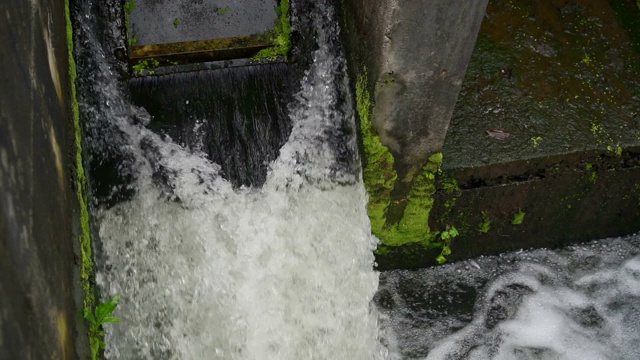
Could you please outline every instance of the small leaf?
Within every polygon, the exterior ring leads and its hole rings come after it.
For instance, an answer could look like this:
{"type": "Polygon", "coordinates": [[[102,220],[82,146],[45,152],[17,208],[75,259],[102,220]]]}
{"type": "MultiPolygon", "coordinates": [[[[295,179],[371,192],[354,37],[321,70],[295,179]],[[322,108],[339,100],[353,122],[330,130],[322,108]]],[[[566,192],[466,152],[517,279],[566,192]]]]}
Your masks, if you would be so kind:
{"type": "Polygon", "coordinates": [[[452,228],[449,231],[449,232],[452,238],[453,237],[457,237],[459,234],[458,230],[454,227],[450,227],[452,228]]]}
{"type": "Polygon", "coordinates": [[[114,311],[118,304],[119,300],[119,295],[115,295],[110,299],[106,302],[97,306],[96,311],[96,321],[100,324],[102,323],[104,318],[109,315],[114,311]]]}
{"type": "Polygon", "coordinates": [[[444,264],[447,260],[443,255],[439,255],[436,259],[436,260],[438,263],[439,264],[444,264]]]}
{"type": "Polygon", "coordinates": [[[96,325],[96,320],[90,309],[86,308],[84,308],[83,311],[83,316],[90,324],[95,325],[96,325]]]}
{"type": "Polygon", "coordinates": [[[450,238],[450,234],[449,231],[443,231],[441,234],[441,238],[444,240],[446,240],[450,238]]]}
{"type": "Polygon", "coordinates": [[[451,254],[451,250],[449,246],[444,246],[442,249],[441,255],[446,256],[450,255],[451,254]]]}
{"type": "Polygon", "coordinates": [[[118,317],[108,316],[102,320],[102,323],[119,323],[120,321],[120,319],[118,317]]]}

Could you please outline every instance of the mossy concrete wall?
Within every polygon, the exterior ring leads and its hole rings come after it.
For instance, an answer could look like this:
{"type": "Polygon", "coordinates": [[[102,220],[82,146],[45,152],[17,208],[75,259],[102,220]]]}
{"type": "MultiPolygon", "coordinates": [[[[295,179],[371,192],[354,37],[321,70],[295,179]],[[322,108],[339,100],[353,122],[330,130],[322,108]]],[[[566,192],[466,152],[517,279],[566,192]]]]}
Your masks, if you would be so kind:
{"type": "Polygon", "coordinates": [[[381,85],[380,78],[370,79],[380,73],[381,65],[359,53],[358,39],[362,40],[374,60],[379,51],[374,40],[377,26],[367,26],[377,14],[368,14],[355,22],[358,7],[344,0],[344,23],[349,47],[363,140],[364,180],[370,195],[369,210],[373,232],[382,240],[377,252],[378,268],[419,267],[441,262],[526,248],[561,246],[568,243],[629,234],[640,230],[639,176],[640,156],[640,9],[636,1],[614,0],[585,1],[569,0],[543,2],[531,0],[490,0],[441,151],[441,164],[428,176],[430,185],[417,194],[408,181],[425,174],[423,170],[403,173],[393,146],[385,141],[374,120],[378,105],[374,94],[381,85]],[[409,204],[416,203],[416,193],[421,204],[420,224],[425,227],[415,242],[410,235],[398,239],[393,229],[417,214],[409,204]]]}
{"type": "Polygon", "coordinates": [[[361,74],[367,69],[367,88],[371,94],[374,105],[371,114],[371,122],[383,145],[387,146],[394,156],[397,167],[408,167],[414,170],[423,167],[429,156],[441,150],[456,101],[475,42],[488,0],[472,1],[456,0],[408,1],[401,2],[393,0],[343,0],[344,18],[352,64],[356,73],[361,74]]]}
{"type": "Polygon", "coordinates": [[[76,347],[81,324],[78,309],[81,303],[79,262],[80,253],[76,243],[80,233],[80,214],[76,189],[75,159],[76,153],[69,70],[65,8],[65,2],[44,0],[36,1],[3,0],[0,4],[0,48],[3,54],[0,58],[0,359],[65,359],[86,358],[86,345],[76,347]]]}
{"type": "Polygon", "coordinates": [[[429,219],[435,191],[435,179],[442,164],[442,149],[449,124],[483,16],[487,1],[445,0],[401,2],[389,0],[342,0],[342,20],[351,76],[354,80],[363,146],[364,180],[370,196],[368,210],[372,223],[372,232],[383,241],[377,253],[386,253],[390,248],[412,244],[448,249],[447,242],[441,242],[440,231],[430,228],[429,219]]]}

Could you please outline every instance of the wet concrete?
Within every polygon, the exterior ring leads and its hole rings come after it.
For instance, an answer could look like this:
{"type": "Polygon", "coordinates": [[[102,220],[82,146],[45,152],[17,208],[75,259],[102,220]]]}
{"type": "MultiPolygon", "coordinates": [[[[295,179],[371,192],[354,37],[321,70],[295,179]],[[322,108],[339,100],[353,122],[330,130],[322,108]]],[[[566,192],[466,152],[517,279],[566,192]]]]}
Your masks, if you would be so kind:
{"type": "MultiPolygon", "coordinates": [[[[628,34],[609,1],[574,1],[562,0],[542,2],[493,0],[488,6],[486,19],[483,23],[443,150],[446,160],[444,168],[470,167],[543,157],[560,153],[571,153],[591,149],[624,148],[640,144],[640,59],[628,34]],[[511,135],[503,140],[498,140],[487,133],[497,129],[511,135]]],[[[622,11],[640,17],[640,11],[634,2],[626,1],[629,5],[622,11]]]]}
{"type": "Polygon", "coordinates": [[[162,65],[179,64],[207,61],[249,58],[261,50],[274,44],[273,32],[278,16],[275,9],[279,2],[274,0],[222,0],[202,1],[181,0],[177,1],[161,0],[132,0],[125,3],[126,20],[132,60],[151,58],[161,61],[162,65]]]}
{"type": "Polygon", "coordinates": [[[79,233],[77,202],[73,182],[72,160],[75,156],[73,124],[71,113],[64,1],[21,1],[7,0],[0,3],[0,48],[3,54],[0,62],[0,359],[72,359],[87,356],[86,347],[75,341],[80,320],[76,304],[79,285],[79,271],[75,264],[78,254],[73,247],[79,233]]]}
{"type": "MultiPolygon", "coordinates": [[[[562,0],[545,2],[492,0],[488,6],[443,149],[442,173],[437,176],[437,191],[429,222],[431,228],[440,231],[454,225],[461,234],[451,242],[450,261],[526,248],[555,247],[569,243],[630,234],[640,230],[640,67],[638,27],[629,27],[640,18],[640,10],[634,1],[578,1],[562,0]],[[521,224],[513,224],[517,212],[525,214],[521,224]]],[[[377,259],[381,269],[433,265],[441,249],[427,249],[417,245],[394,249],[377,259]]]]}
{"type": "Polygon", "coordinates": [[[406,173],[420,169],[432,154],[441,150],[453,111],[488,0],[476,1],[454,1],[402,2],[383,0],[371,1],[352,0],[343,2],[345,29],[351,63],[357,78],[367,72],[368,86],[372,96],[372,123],[381,141],[393,153],[400,178],[406,173]]]}
{"type": "Polygon", "coordinates": [[[210,0],[206,1],[180,0],[136,0],[134,8],[130,15],[131,27],[131,33],[137,40],[136,45],[160,44],[237,37],[259,34],[273,29],[277,16],[275,9],[279,2],[273,0],[210,0]]]}

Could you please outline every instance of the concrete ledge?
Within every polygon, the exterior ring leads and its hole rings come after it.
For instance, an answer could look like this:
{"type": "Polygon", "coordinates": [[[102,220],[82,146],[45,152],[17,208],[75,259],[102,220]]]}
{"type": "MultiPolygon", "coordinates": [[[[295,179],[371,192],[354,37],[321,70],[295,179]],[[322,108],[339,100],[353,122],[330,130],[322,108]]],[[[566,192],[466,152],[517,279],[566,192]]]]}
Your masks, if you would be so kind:
{"type": "MultiPolygon", "coordinates": [[[[606,151],[591,151],[475,168],[443,169],[436,180],[437,188],[429,221],[431,229],[444,229],[454,226],[460,235],[450,242],[451,253],[446,259],[452,261],[522,249],[546,247],[556,247],[572,243],[608,237],[627,235],[638,231],[640,222],[640,147],[626,149],[619,157],[606,151]],[[520,224],[516,224],[516,214],[523,216],[520,224]]],[[[398,268],[417,268],[436,264],[436,258],[441,252],[441,248],[431,248],[418,244],[399,247],[382,247],[376,257],[379,270],[398,268]]]]}
{"type": "Polygon", "coordinates": [[[173,43],[160,44],[137,46],[132,46],[130,50],[130,59],[133,66],[149,59],[153,59],[158,62],[157,66],[196,63],[246,58],[250,58],[254,56],[261,50],[273,46],[273,35],[260,35],[248,36],[218,39],[173,43]]]}
{"type": "MultiPolygon", "coordinates": [[[[139,69],[150,65],[154,66],[184,64],[255,57],[263,49],[280,45],[279,32],[279,12],[275,8],[280,4],[276,1],[254,0],[230,3],[224,0],[218,0],[203,2],[194,2],[185,0],[171,1],[140,0],[136,1],[126,1],[124,6],[130,49],[131,64],[139,69]]],[[[145,73],[137,71],[138,75],[145,73]]]]}

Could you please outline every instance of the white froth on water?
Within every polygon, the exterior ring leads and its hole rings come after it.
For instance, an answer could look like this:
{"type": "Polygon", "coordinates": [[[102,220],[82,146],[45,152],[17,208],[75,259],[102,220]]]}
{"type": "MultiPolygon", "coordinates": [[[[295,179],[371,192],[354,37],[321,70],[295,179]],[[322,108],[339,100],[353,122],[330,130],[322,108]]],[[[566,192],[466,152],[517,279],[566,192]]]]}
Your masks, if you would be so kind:
{"type": "MultiPolygon", "coordinates": [[[[382,359],[385,351],[378,338],[377,314],[370,304],[377,287],[378,274],[372,270],[374,243],[366,210],[366,193],[360,179],[351,174],[336,174],[330,167],[337,161],[323,134],[346,116],[335,109],[338,94],[334,83],[341,60],[324,45],[314,53],[314,61],[303,82],[301,91],[291,109],[293,128],[289,141],[282,149],[261,189],[235,189],[218,175],[219,167],[200,155],[191,153],[141,127],[122,122],[121,128],[131,140],[132,152],[138,154],[139,172],[136,182],[137,194],[130,200],[98,214],[102,248],[96,280],[105,295],[121,294],[121,301],[116,314],[123,320],[119,325],[107,327],[105,356],[113,359],[382,359]],[[155,184],[152,178],[153,166],[162,168],[169,177],[169,191],[155,184]],[[143,155],[144,151],[153,153],[158,162],[152,166],[143,155]],[[145,150],[137,146],[146,143],[145,150]]],[[[355,152],[355,139],[345,139],[355,152]]],[[[350,126],[354,127],[353,114],[348,113],[350,126]]],[[[329,36],[319,29],[318,37],[329,36]]]]}
{"type": "Polygon", "coordinates": [[[557,360],[592,359],[631,360],[640,358],[640,249],[640,237],[634,236],[625,239],[607,239],[587,245],[554,251],[544,250],[506,254],[495,257],[484,257],[472,262],[463,262],[417,272],[392,272],[382,276],[381,292],[384,296],[376,301],[383,307],[381,318],[386,332],[392,332],[398,340],[398,345],[392,349],[399,358],[436,360],[465,359],[495,360],[534,359],[557,360]]]}

